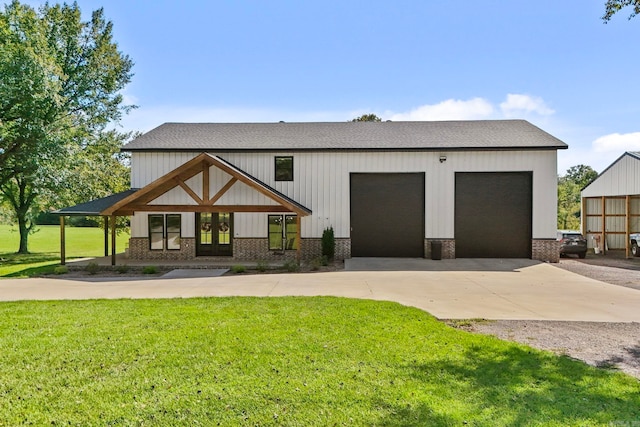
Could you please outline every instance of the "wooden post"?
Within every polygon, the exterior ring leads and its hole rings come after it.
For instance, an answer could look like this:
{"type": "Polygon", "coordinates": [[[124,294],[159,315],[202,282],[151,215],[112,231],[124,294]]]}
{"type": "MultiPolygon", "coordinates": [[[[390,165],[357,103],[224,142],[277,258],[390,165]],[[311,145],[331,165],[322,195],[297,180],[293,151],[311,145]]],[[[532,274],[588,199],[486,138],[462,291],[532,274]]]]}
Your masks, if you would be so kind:
{"type": "Polygon", "coordinates": [[[630,233],[630,218],[631,210],[630,195],[626,195],[625,226],[625,258],[629,258],[630,254],[630,241],[629,237],[630,233]]]}
{"type": "Polygon", "coordinates": [[[300,263],[301,259],[301,250],[302,246],[301,235],[301,220],[302,218],[299,214],[297,217],[297,231],[296,238],[298,243],[296,255],[297,262],[300,263]]]}
{"type": "Polygon", "coordinates": [[[601,232],[602,234],[602,254],[605,255],[606,253],[606,236],[605,232],[606,228],[606,197],[602,195],[601,199],[602,207],[601,232]]]}
{"type": "Polygon", "coordinates": [[[60,264],[65,266],[66,262],[66,253],[65,248],[66,244],[65,239],[65,219],[64,215],[60,215],[60,242],[61,246],[60,250],[61,256],[61,260],[60,264]]]}
{"type": "Polygon", "coordinates": [[[206,202],[209,200],[209,192],[210,194],[209,183],[210,178],[209,175],[209,170],[210,166],[204,162],[203,167],[203,185],[202,200],[206,202]]]}
{"type": "Polygon", "coordinates": [[[112,239],[111,245],[112,243],[111,250],[111,265],[114,266],[116,265],[116,216],[112,214],[111,219],[111,241],[112,239]]]}
{"type": "Polygon", "coordinates": [[[109,238],[108,240],[109,234],[108,235],[109,227],[109,220],[108,216],[104,216],[104,255],[106,258],[109,254],[108,249],[108,244],[109,238]]]}
{"type": "Polygon", "coordinates": [[[589,238],[587,234],[587,214],[588,216],[587,207],[587,201],[585,197],[581,198],[581,217],[582,235],[587,239],[589,238]]]}

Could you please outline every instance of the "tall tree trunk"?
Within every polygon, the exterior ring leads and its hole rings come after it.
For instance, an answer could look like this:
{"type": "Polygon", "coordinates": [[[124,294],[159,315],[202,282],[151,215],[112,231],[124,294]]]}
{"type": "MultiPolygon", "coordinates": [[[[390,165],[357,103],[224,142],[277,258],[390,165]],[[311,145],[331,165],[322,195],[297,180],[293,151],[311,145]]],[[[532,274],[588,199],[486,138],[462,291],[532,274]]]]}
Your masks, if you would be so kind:
{"type": "Polygon", "coordinates": [[[11,180],[11,185],[6,185],[0,188],[4,196],[10,203],[13,209],[18,222],[20,238],[19,248],[17,254],[28,254],[28,237],[33,227],[33,224],[29,215],[31,209],[35,199],[36,195],[27,179],[25,177],[18,175],[11,180]]]}
{"type": "Polygon", "coordinates": [[[24,213],[17,213],[18,219],[19,230],[20,238],[19,248],[17,253],[22,254],[28,254],[28,238],[29,232],[31,227],[27,224],[28,221],[24,213]]]}

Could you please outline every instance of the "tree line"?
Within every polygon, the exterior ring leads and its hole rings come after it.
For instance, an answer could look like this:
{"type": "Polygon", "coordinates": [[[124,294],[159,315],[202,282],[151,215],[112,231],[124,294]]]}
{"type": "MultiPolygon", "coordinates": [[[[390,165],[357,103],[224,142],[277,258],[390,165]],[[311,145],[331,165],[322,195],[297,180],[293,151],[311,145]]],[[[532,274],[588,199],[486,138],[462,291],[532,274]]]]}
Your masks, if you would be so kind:
{"type": "Polygon", "coordinates": [[[112,35],[113,24],[105,19],[103,9],[94,10],[89,20],[83,22],[78,4],[45,5],[37,9],[14,0],[0,12],[0,197],[18,225],[20,236],[19,253],[28,253],[28,235],[34,228],[34,218],[41,211],[75,204],[127,189],[130,185],[126,156],[120,153],[120,148],[132,135],[116,131],[113,125],[134,106],[125,105],[121,91],[131,81],[133,61],[120,51],[112,35]]]}

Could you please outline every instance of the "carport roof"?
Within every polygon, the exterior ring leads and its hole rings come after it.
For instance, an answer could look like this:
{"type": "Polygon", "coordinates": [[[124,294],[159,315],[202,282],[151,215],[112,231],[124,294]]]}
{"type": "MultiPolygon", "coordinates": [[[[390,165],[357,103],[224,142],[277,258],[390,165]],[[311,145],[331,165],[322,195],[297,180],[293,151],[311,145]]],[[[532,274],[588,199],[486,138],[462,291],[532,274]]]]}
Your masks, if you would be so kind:
{"type": "Polygon", "coordinates": [[[249,150],[256,151],[383,150],[520,150],[565,149],[569,147],[564,142],[524,120],[485,120],[481,121],[362,122],[281,123],[166,123],[140,136],[124,147],[122,151],[209,151],[228,152],[249,150]]]}

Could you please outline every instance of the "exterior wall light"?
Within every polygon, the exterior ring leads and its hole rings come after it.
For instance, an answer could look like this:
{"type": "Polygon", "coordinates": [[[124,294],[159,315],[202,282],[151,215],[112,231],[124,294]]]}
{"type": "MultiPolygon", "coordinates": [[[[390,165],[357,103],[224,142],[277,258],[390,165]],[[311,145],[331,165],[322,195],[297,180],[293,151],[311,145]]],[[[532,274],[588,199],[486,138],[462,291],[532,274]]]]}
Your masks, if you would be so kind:
{"type": "Polygon", "coordinates": [[[439,162],[442,163],[446,162],[447,158],[446,155],[440,155],[439,158],[439,162]]]}

